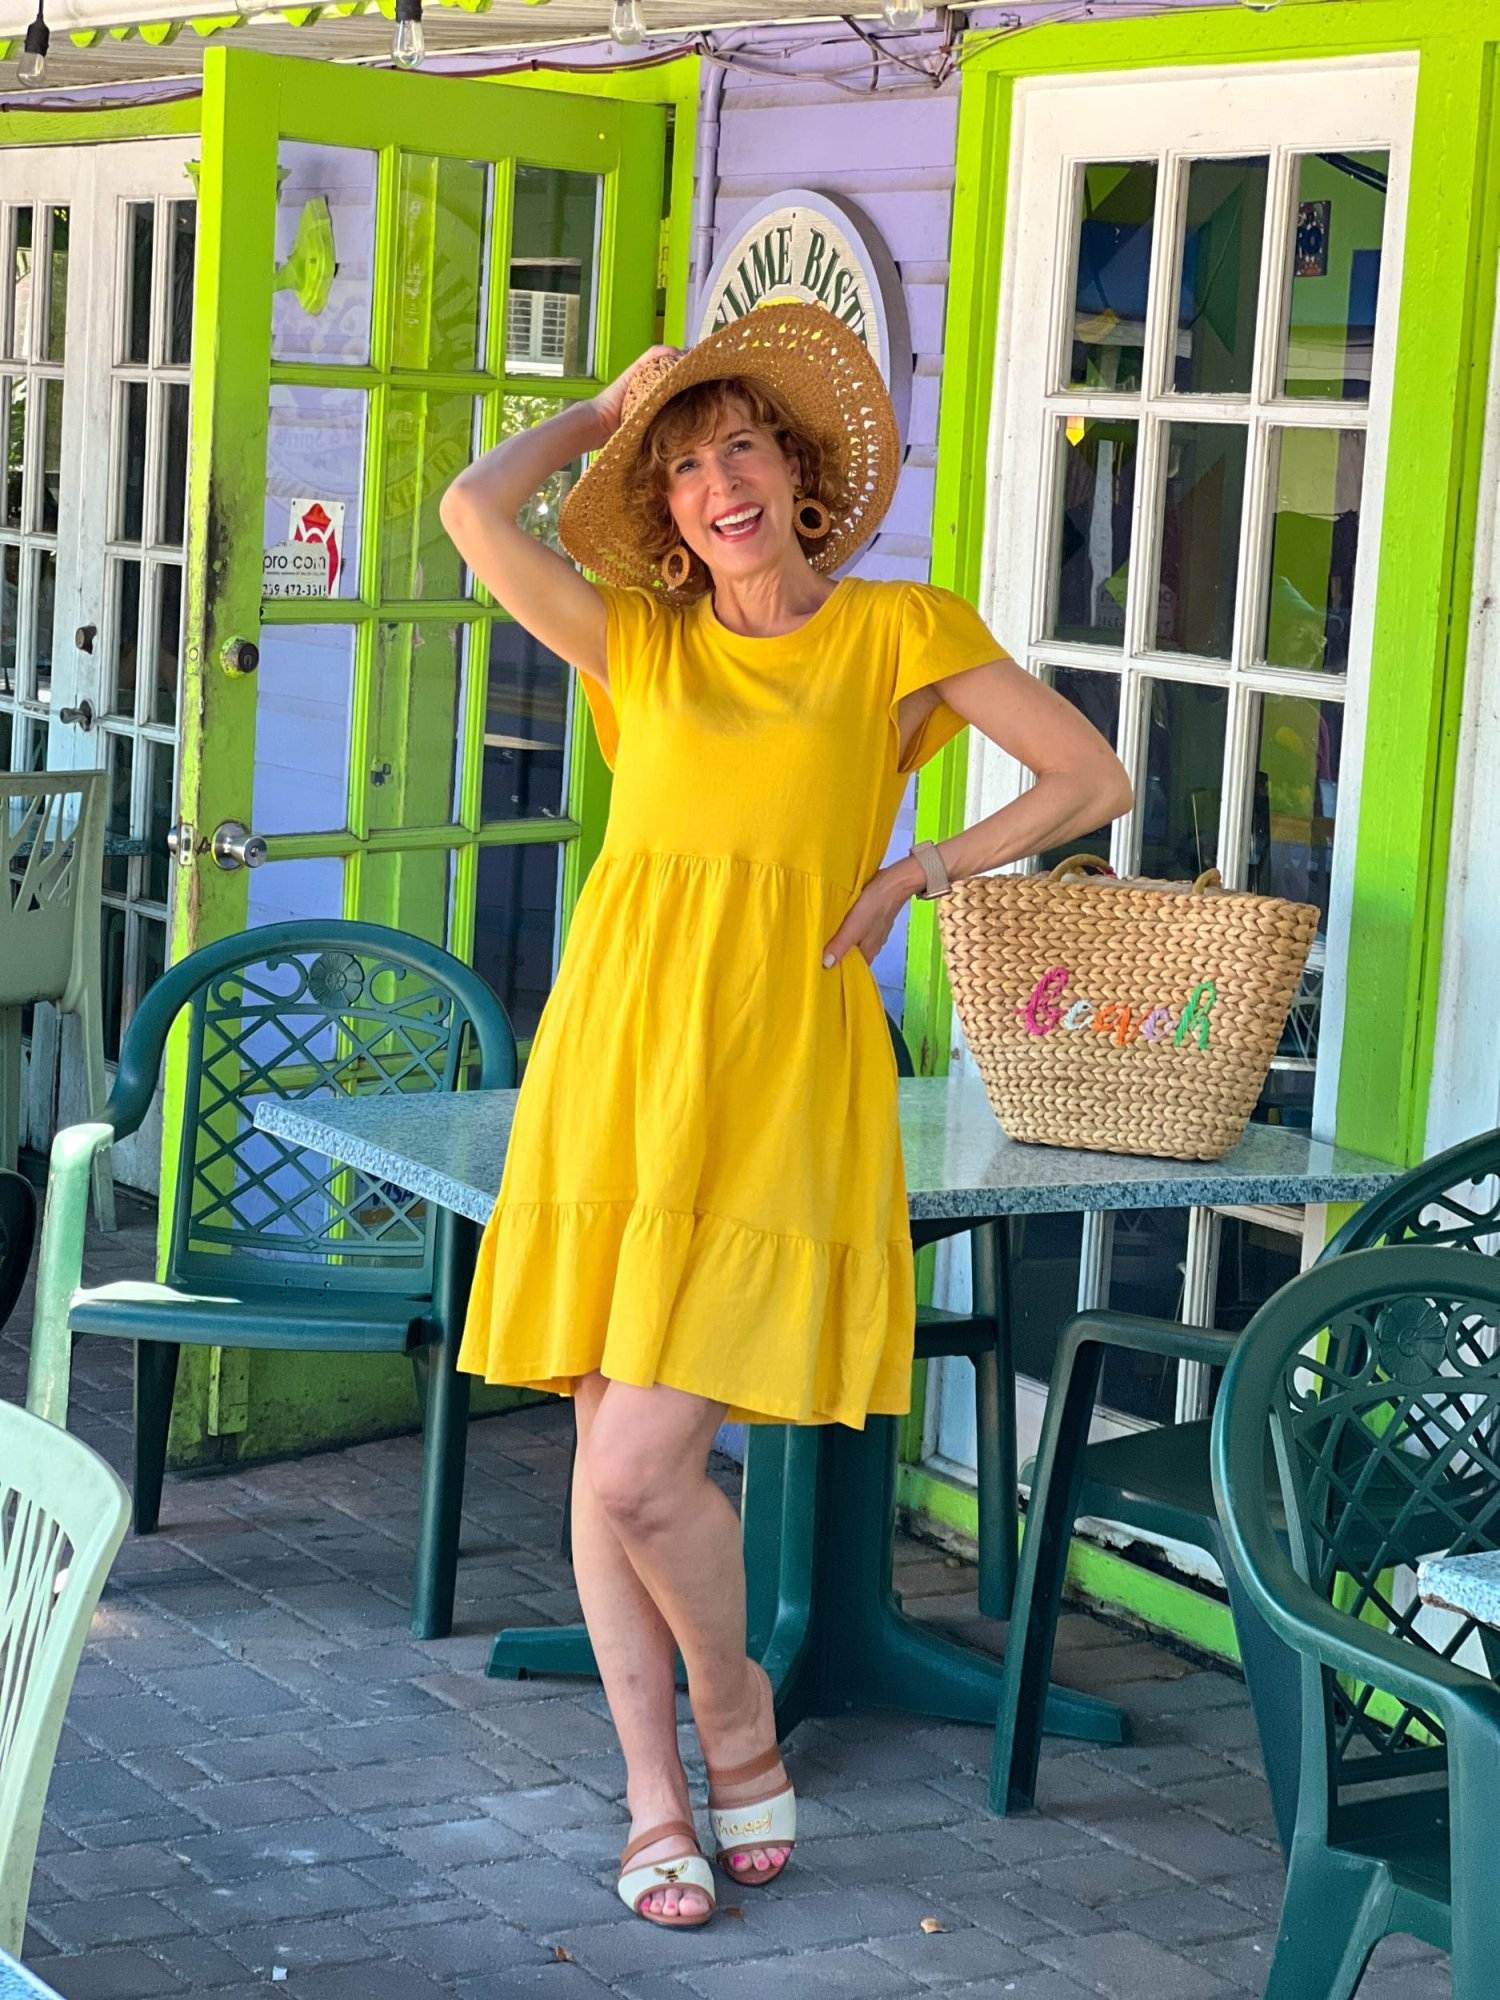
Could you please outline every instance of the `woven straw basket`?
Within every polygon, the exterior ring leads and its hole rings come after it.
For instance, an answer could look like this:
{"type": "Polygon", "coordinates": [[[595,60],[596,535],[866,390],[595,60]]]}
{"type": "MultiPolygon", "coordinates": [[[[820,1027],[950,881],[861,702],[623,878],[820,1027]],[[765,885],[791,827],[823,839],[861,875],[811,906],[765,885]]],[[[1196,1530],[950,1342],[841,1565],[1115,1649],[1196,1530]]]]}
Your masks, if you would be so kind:
{"type": "Polygon", "coordinates": [[[1238,1141],[1255,1106],[1299,982],[1319,918],[1315,906],[1223,890],[1215,870],[1191,884],[1114,879],[1095,856],[1071,856],[1045,877],[988,874],[962,882],[938,905],[949,978],[963,1028],[998,1119],[1009,1137],[1030,1143],[1198,1160],[1218,1159],[1238,1141]]]}

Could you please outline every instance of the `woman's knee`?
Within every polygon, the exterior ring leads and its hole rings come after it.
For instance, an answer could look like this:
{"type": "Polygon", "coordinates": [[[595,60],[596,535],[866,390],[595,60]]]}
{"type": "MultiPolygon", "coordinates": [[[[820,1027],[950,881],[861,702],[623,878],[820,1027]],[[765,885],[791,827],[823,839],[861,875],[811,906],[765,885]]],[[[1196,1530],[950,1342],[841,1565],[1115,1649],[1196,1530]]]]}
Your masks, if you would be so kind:
{"type": "Polygon", "coordinates": [[[627,1536],[642,1538],[668,1531],[689,1499],[693,1478],[678,1460],[651,1448],[647,1442],[597,1422],[590,1429],[587,1476],[601,1508],[619,1532],[627,1536]]]}

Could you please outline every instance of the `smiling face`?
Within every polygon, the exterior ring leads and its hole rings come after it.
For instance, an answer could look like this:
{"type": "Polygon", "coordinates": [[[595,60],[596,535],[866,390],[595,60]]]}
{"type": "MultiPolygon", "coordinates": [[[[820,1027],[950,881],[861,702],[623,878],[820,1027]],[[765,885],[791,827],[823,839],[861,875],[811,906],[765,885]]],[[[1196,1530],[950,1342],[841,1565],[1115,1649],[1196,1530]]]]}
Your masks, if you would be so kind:
{"type": "Polygon", "coordinates": [[[757,423],[747,404],[731,396],[711,433],[684,446],[665,461],[667,505],[680,537],[714,574],[741,578],[801,559],[792,514],[801,468],[769,429],[757,423]]]}

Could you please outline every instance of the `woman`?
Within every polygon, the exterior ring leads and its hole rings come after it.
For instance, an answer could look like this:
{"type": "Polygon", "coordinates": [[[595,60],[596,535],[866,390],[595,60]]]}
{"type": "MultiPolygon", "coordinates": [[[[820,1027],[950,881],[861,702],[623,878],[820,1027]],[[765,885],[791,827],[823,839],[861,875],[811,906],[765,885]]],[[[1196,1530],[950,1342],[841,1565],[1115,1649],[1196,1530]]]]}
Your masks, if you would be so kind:
{"type": "Polygon", "coordinates": [[[900,446],[889,399],[864,347],[820,306],[762,308],[687,352],[657,347],[600,394],[503,443],[458,478],[443,499],[443,522],[468,563],[517,622],[578,671],[615,784],[604,846],[579,899],[563,963],[537,1031],[472,1297],[460,1365],[488,1379],[573,1394],[578,1428],[571,1539],[579,1594],[625,1761],[631,1826],[619,1891],[634,1912],[662,1925],[700,1925],[714,1910],[714,1873],[699,1852],[675,1727],[674,1654],[680,1650],[709,1781],[717,1857],[737,1884],[774,1880],[795,1842],[795,1798],[778,1754],[770,1685],[745,1651],[745,1592],[737,1515],[706,1473],[711,1443],[724,1420],[851,1423],[908,1408],[915,1301],[891,1045],[871,965],[907,899],[1094,829],[1129,806],[1130,788],[1114,753],[1078,711],[1008,659],[966,603],[926,586],[829,578],[873,534],[894,490],[900,446]],[[1037,773],[1025,796],[935,848],[880,866],[908,775],[968,723],[1037,773]],[[596,455],[562,513],[562,540],[596,584],[516,525],[520,508],[544,481],[586,452],[596,455]]]}

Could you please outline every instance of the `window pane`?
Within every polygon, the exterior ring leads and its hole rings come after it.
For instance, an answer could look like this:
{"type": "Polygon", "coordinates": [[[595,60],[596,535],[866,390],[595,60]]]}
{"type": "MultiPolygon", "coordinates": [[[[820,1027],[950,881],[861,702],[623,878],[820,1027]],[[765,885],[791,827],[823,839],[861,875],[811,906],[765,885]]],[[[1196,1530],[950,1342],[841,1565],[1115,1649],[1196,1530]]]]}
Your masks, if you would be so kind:
{"type": "Polygon", "coordinates": [[[489,631],[487,692],[483,746],[481,815],[486,822],[560,815],[564,804],[565,751],[572,677],[570,669],[516,624],[496,620],[489,631]]]}
{"type": "Polygon", "coordinates": [[[12,210],[6,239],[5,268],[0,274],[3,296],[0,300],[0,351],[8,357],[27,360],[30,356],[33,262],[32,257],[33,211],[29,206],[12,210]]]}
{"type": "Polygon", "coordinates": [[[165,361],[170,365],[186,365],[190,360],[196,232],[196,201],[180,201],[171,204],[169,210],[171,241],[165,361]]]}
{"type": "Polygon", "coordinates": [[[48,379],[43,384],[43,433],[39,490],[35,501],[36,525],[43,533],[56,534],[60,500],[64,383],[59,379],[48,379]]]}
{"type": "MultiPolygon", "coordinates": [[[[1113,746],[1117,746],[1120,702],[1120,682],[1114,673],[1058,668],[1049,675],[1053,687],[1085,715],[1113,746]]],[[[1039,866],[1044,872],[1072,853],[1096,854],[1107,860],[1110,852],[1111,827],[1106,825],[1091,832],[1079,835],[1039,856],[1039,866]]]]}
{"type": "Polygon", "coordinates": [[[137,543],[142,539],[147,448],[148,384],[143,380],[122,384],[121,445],[118,465],[116,527],[116,538],[137,543]]]}
{"type": "Polygon", "coordinates": [[[529,1038],[534,1032],[552,979],[558,914],[560,848],[548,842],[487,847],[479,849],[475,923],[474,966],[499,994],[519,1038],[529,1038]]]}
{"type": "Polygon", "coordinates": [[[1270,572],[1265,609],[1266,628],[1265,657],[1272,665],[1339,672],[1347,671],[1365,455],[1365,433],[1358,431],[1280,429],[1270,435],[1270,464],[1272,519],[1270,572]]]}
{"type": "Polygon", "coordinates": [[[282,140],[277,155],[282,174],[277,197],[275,250],[277,274],[272,304],[272,357],[276,360],[363,363],[369,360],[376,189],[376,154],[372,151],[282,140]],[[299,265],[331,258],[334,268],[325,298],[308,289],[305,300],[298,288],[299,265]]]}
{"type": "Polygon", "coordinates": [[[505,335],[506,373],[561,376],[587,375],[591,372],[601,180],[596,176],[522,164],[515,169],[513,218],[505,335]]]}
{"type": "Polygon", "coordinates": [[[324,541],[330,549],[329,594],[337,596],[355,596],[358,586],[360,511],[367,401],[364,391],[316,387],[275,385],[269,391],[265,545],[270,548],[294,539],[324,541]]]}
{"type": "Polygon", "coordinates": [[[397,195],[397,285],[395,289],[392,358],[396,367],[437,371],[469,370],[479,365],[485,312],[485,241],[489,170],[482,163],[416,154],[401,154],[397,195]]]}
{"type": "Polygon", "coordinates": [[[1307,155],[1299,163],[1293,269],[1290,288],[1283,391],[1290,397],[1367,400],[1369,395],[1388,179],[1388,154],[1379,152],[1307,155]]]}
{"type": "Polygon", "coordinates": [[[1118,646],[1122,639],[1129,579],[1138,427],[1134,421],[1097,421],[1074,416],[1060,426],[1054,506],[1058,540],[1050,636],[1061,640],[1098,642],[1118,646]]]}
{"type": "Polygon", "coordinates": [[[70,217],[68,207],[55,207],[51,212],[49,280],[46,301],[46,324],[42,351],[46,359],[56,362],[64,359],[67,327],[67,295],[70,217]]]}
{"type": "Polygon", "coordinates": [[[1318,933],[1281,1042],[1281,1054],[1316,1058],[1329,907],[1344,715],[1343,705],[1278,695],[1261,696],[1259,741],[1252,807],[1247,886],[1258,893],[1316,904],[1320,914],[1318,933]]]}
{"type": "Polygon", "coordinates": [[[339,857],[269,863],[249,873],[247,923],[250,928],[296,919],[343,916],[345,897],[345,864],[339,857]]]}
{"type": "Polygon", "coordinates": [[[124,982],[125,911],[105,905],[102,916],[103,1037],[105,1057],[112,1062],[118,1058],[121,1034],[124,982]]]}
{"type": "Polygon", "coordinates": [[[1078,1309],[1083,1216],[1076,1213],[1015,1216],[1008,1223],[1013,1282],[1009,1292],[1016,1366],[1021,1373],[1044,1383],[1050,1379],[1056,1357],[1058,1335],[1078,1309]]]}
{"type": "Polygon", "coordinates": [[[439,517],[439,506],[445,486],[471,461],[475,403],[470,396],[393,390],[387,400],[384,488],[382,497],[380,590],[382,599],[456,599],[465,593],[467,572],[439,517]]]}
{"type": "Polygon", "coordinates": [[[1181,652],[1227,661],[1232,651],[1248,431],[1240,426],[1199,424],[1167,425],[1160,581],[1156,597],[1156,648],[1165,652],[1181,652]]]}
{"type": "Polygon", "coordinates": [[[368,741],[369,766],[365,780],[365,808],[371,828],[444,824],[453,816],[454,749],[461,731],[463,627],[437,623],[382,623],[376,630],[368,741]]]}
{"type": "Polygon", "coordinates": [[[175,565],[163,564],[157,567],[158,629],[156,653],[156,675],[152,706],[152,720],[171,725],[176,720],[178,683],[180,671],[182,608],[182,570],[175,565]]]}
{"type": "Polygon", "coordinates": [[[1147,710],[1147,753],[1145,779],[1137,802],[1141,831],[1141,873],[1157,879],[1192,879],[1217,863],[1224,748],[1229,693],[1222,687],[1151,680],[1144,687],[1147,710]]]}
{"type": "Polygon", "coordinates": [[[0,694],[10,698],[18,694],[17,657],[20,585],[20,550],[15,544],[0,545],[0,694]]]}
{"type": "Polygon", "coordinates": [[[1098,163],[1083,167],[1080,181],[1073,333],[1068,381],[1071,385],[1102,389],[1138,390],[1142,383],[1144,359],[1143,343],[1154,224],[1157,171],[1156,162],[1098,163]]]}
{"type": "MultiPolygon", "coordinates": [[[[345,828],[348,820],[348,777],[355,634],[349,626],[266,626],[262,627],[256,703],[253,822],[258,833],[319,832],[345,828]]],[[[280,873],[286,864],[276,864],[261,872],[280,873]]]]}
{"type": "MultiPolygon", "coordinates": [[[[1105,1255],[1107,1276],[1104,1297],[1109,1309],[1176,1321],[1182,1320],[1189,1217],[1187,1210],[1120,1211],[1111,1218],[1105,1255]]],[[[1119,1347],[1106,1355],[1099,1401],[1106,1406],[1155,1422],[1172,1421],[1176,1411],[1176,1361],[1119,1347]]]]}
{"type": "Polygon", "coordinates": [[[110,713],[133,718],[135,714],[141,629],[142,566],[137,561],[114,561],[110,566],[112,573],[113,628],[112,635],[113,695],[109,703],[110,713]]]}
{"type": "Polygon", "coordinates": [[[139,961],[139,991],[143,997],[162,975],[166,968],[166,925],[150,917],[137,917],[137,926],[139,961]]]}
{"type": "Polygon", "coordinates": [[[154,743],[147,746],[149,760],[148,817],[145,833],[147,844],[145,894],[150,900],[165,903],[169,899],[171,858],[165,842],[172,822],[175,751],[172,744],[154,743]]]}
{"type": "Polygon", "coordinates": [[[107,761],[110,777],[103,879],[106,891],[123,895],[129,891],[130,856],[115,850],[129,842],[131,835],[131,800],[134,740],[126,735],[112,734],[107,737],[107,761]]]}
{"type": "MultiPolygon", "coordinates": [[[[552,474],[522,506],[517,518],[523,528],[566,556],[557,537],[557,525],[563,503],[582,472],[582,460],[576,460],[552,474]]],[[[507,438],[541,423],[568,406],[565,398],[509,394],[501,400],[500,438],[507,438]]]]}
{"type": "Polygon", "coordinates": [[[129,203],[127,214],[126,296],[123,326],[123,358],[126,362],[147,363],[151,359],[149,342],[154,235],[154,204],[147,201],[129,203]]]}
{"type": "Polygon", "coordinates": [[[1285,1231],[1239,1217],[1220,1217],[1220,1243],[1213,1315],[1213,1326],[1228,1332],[1241,1332],[1255,1312],[1283,1285],[1299,1274],[1301,1258],[1300,1238],[1285,1231]]]}
{"type": "Polygon", "coordinates": [[[33,680],[32,685],[37,699],[49,699],[54,655],[57,560],[54,550],[38,549],[33,554],[30,576],[31,584],[33,680]]]}
{"type": "Polygon", "coordinates": [[[0,471],[0,527],[18,530],[22,527],[22,512],[27,394],[27,384],[24,378],[0,378],[0,446],[4,452],[4,464],[0,471]]]}
{"type": "Polygon", "coordinates": [[[159,542],[170,547],[181,547],[183,542],[188,454],[189,391],[187,384],[167,383],[161,388],[162,406],[159,417],[165,427],[161,490],[159,498],[159,542]]]}
{"type": "Polygon", "coordinates": [[[1189,170],[1173,385],[1178,392],[1223,395],[1250,392],[1268,172],[1268,161],[1263,158],[1193,161],[1189,170]]]}

